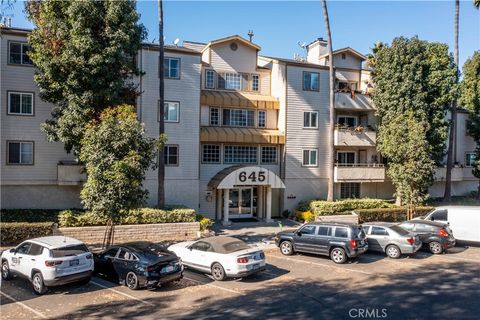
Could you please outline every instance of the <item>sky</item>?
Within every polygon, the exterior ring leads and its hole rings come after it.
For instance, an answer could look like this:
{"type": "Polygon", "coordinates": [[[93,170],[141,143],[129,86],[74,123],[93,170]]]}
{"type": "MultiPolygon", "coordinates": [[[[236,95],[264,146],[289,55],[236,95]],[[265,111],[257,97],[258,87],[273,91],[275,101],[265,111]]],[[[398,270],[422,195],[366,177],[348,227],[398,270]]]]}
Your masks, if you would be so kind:
{"type": "MultiPolygon", "coordinates": [[[[235,34],[248,38],[247,34],[250,29],[254,32],[254,42],[261,46],[261,55],[292,58],[295,53],[302,54],[303,50],[297,43],[308,43],[319,37],[326,37],[321,1],[172,1],[164,0],[164,23],[165,43],[172,43],[175,39],[205,42],[235,34]]],[[[380,41],[390,43],[397,36],[411,37],[417,35],[421,39],[447,43],[453,52],[454,30],[454,0],[420,1],[360,1],[327,0],[332,34],[333,49],[337,49],[349,46],[364,54],[369,53],[374,43],[380,41]]],[[[480,11],[474,8],[471,0],[460,1],[460,34],[459,38],[460,56],[460,66],[476,50],[480,50],[480,11]]],[[[140,22],[144,24],[148,31],[148,42],[158,41],[158,33],[157,0],[141,0],[136,4],[141,17],[140,22]]],[[[22,1],[17,0],[11,11],[7,12],[12,18],[12,26],[18,27],[31,28],[31,23],[24,17],[22,1]]]]}

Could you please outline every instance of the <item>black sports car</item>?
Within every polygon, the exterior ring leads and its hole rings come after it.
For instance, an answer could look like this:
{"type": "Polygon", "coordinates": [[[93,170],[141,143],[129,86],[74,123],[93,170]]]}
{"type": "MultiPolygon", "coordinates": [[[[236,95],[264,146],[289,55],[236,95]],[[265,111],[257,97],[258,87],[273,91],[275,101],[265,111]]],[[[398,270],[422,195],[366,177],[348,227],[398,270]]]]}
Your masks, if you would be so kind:
{"type": "Polygon", "coordinates": [[[180,259],[174,253],[159,245],[149,242],[131,242],[123,244],[111,246],[106,250],[98,254],[94,254],[95,268],[94,272],[120,284],[124,284],[129,288],[133,290],[143,287],[153,288],[172,281],[179,280],[183,277],[183,266],[180,259]]]}

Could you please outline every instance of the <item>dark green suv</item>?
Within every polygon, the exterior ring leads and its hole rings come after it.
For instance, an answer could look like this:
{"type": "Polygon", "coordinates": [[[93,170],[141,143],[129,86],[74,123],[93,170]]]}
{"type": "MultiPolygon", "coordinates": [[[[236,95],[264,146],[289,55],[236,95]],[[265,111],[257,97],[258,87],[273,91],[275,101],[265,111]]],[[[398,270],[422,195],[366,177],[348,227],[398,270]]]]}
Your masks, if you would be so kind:
{"type": "Polygon", "coordinates": [[[276,235],[275,240],[276,245],[280,248],[281,253],[285,255],[291,255],[295,252],[303,252],[329,256],[336,263],[345,263],[348,258],[354,258],[368,250],[366,238],[361,226],[354,224],[338,223],[314,222],[305,224],[296,230],[288,230],[280,232],[276,235]]]}

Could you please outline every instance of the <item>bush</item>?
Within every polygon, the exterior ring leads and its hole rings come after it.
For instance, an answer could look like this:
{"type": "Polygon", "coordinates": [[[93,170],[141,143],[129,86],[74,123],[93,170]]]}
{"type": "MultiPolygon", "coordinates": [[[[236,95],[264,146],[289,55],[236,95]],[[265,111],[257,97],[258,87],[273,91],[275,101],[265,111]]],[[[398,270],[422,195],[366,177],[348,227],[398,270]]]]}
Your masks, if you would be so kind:
{"type": "Polygon", "coordinates": [[[10,222],[4,223],[2,222],[0,226],[1,228],[0,241],[1,245],[16,245],[23,241],[32,238],[53,235],[53,222],[38,222],[34,223],[18,222],[10,222]]]}
{"type": "Polygon", "coordinates": [[[308,211],[296,211],[295,214],[296,219],[300,221],[308,222],[312,222],[315,221],[315,216],[312,212],[308,211]]]}
{"type": "MultiPolygon", "coordinates": [[[[358,216],[359,219],[359,223],[372,222],[378,221],[393,222],[401,222],[406,220],[407,209],[404,207],[397,207],[393,208],[385,208],[367,209],[363,209],[355,210],[355,212],[358,216]]],[[[421,216],[426,214],[433,210],[433,207],[417,207],[414,216],[415,217],[421,216]]]]}
{"type": "Polygon", "coordinates": [[[37,209],[5,209],[0,211],[1,217],[1,222],[58,222],[58,215],[61,210],[37,209]]]}
{"type": "Polygon", "coordinates": [[[348,199],[336,201],[310,200],[301,201],[296,209],[299,211],[310,211],[316,215],[328,215],[349,214],[351,210],[359,209],[382,208],[389,208],[394,206],[393,204],[385,200],[379,199],[375,199],[364,198],[360,199],[348,199]]]}
{"type": "Polygon", "coordinates": [[[196,217],[196,221],[200,223],[200,231],[203,231],[209,229],[213,224],[214,223],[213,220],[207,218],[199,214],[197,214],[196,217]]]}

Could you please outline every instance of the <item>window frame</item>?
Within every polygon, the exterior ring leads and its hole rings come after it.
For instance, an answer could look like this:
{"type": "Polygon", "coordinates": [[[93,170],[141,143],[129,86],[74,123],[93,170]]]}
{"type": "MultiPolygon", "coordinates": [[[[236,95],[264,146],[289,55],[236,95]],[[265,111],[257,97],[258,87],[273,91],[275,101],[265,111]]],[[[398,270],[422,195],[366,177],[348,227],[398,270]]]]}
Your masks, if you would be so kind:
{"type": "MultiPolygon", "coordinates": [[[[166,100],[164,102],[164,107],[165,109],[165,104],[169,103],[173,103],[178,105],[177,110],[177,121],[164,119],[164,122],[167,123],[180,123],[180,101],[166,100]]],[[[160,122],[160,99],[158,102],[158,114],[157,121],[160,122]]],[[[164,111],[164,117],[166,113],[164,111]]]]}
{"type": "MultiPolygon", "coordinates": [[[[303,71],[302,76],[302,87],[303,91],[315,92],[319,92],[320,90],[320,74],[319,72],[307,71],[303,71]],[[310,84],[309,88],[306,87],[305,78],[305,76],[307,73],[312,74],[317,74],[318,76],[318,88],[316,89],[312,89],[311,82],[310,84]]],[[[311,81],[311,77],[310,76],[310,81],[311,81]]]]}
{"type": "Polygon", "coordinates": [[[258,146],[246,145],[242,145],[228,144],[223,146],[223,155],[222,153],[223,164],[258,164],[259,160],[258,151],[259,150],[258,146]],[[226,161],[226,153],[228,148],[229,148],[231,147],[235,148],[236,147],[250,148],[254,148],[255,150],[255,161],[250,162],[234,161],[228,162],[230,161],[226,161]]]}
{"type": "Polygon", "coordinates": [[[205,72],[205,79],[204,77],[205,82],[204,85],[205,89],[215,89],[216,87],[216,79],[215,74],[216,74],[215,70],[211,69],[206,69],[205,72]],[[211,72],[213,76],[213,83],[211,87],[207,86],[208,82],[208,73],[211,72]]]}
{"type": "MultiPolygon", "coordinates": [[[[16,116],[35,116],[35,92],[27,91],[23,91],[7,90],[7,115],[16,116]],[[22,95],[31,95],[32,98],[31,113],[18,113],[12,112],[10,111],[11,103],[11,99],[10,97],[12,93],[15,94],[20,94],[22,98],[22,95]]],[[[20,108],[21,110],[21,106],[20,104],[20,108]]]]}
{"type": "Polygon", "coordinates": [[[278,147],[276,146],[260,146],[260,163],[262,164],[269,165],[273,165],[278,164],[278,154],[279,156],[278,147]],[[275,161],[273,162],[264,162],[263,159],[263,152],[264,148],[274,148],[275,150],[275,161]]]}
{"type": "Polygon", "coordinates": [[[348,126],[350,128],[354,128],[359,125],[359,121],[358,116],[346,115],[337,115],[337,119],[336,124],[339,125],[343,125],[339,123],[340,118],[345,118],[345,119],[349,118],[354,119],[355,124],[352,127],[348,126]]]}
{"type": "Polygon", "coordinates": [[[221,126],[222,124],[222,119],[221,114],[222,116],[223,110],[221,113],[221,108],[213,106],[209,107],[209,126],[221,126]],[[217,115],[218,117],[217,122],[216,124],[212,123],[212,110],[217,110],[217,115]]]}
{"type": "Polygon", "coordinates": [[[318,148],[303,148],[302,151],[302,167],[318,167],[318,148]],[[314,151],[315,151],[316,155],[315,160],[316,158],[316,162],[315,164],[311,164],[310,162],[311,156],[311,152],[314,151]],[[305,164],[304,161],[305,150],[309,152],[308,160],[309,158],[309,164],[305,164]]]}
{"type": "Polygon", "coordinates": [[[266,110],[258,110],[257,113],[257,127],[260,128],[266,128],[267,126],[267,114],[266,110]],[[264,114],[263,120],[264,124],[263,126],[260,126],[260,114],[264,114]]]}
{"type": "MultiPolygon", "coordinates": [[[[6,143],[6,165],[25,166],[34,166],[35,164],[35,142],[30,140],[7,140],[6,143]],[[11,143],[20,143],[20,144],[24,143],[28,143],[32,144],[32,162],[30,163],[12,163],[9,161],[10,151],[9,144],[11,143]]],[[[20,148],[20,153],[19,158],[21,161],[21,145],[20,148]]]]}
{"type": "Polygon", "coordinates": [[[221,122],[221,126],[229,127],[250,128],[255,128],[256,124],[255,122],[255,118],[256,114],[255,115],[255,110],[236,108],[221,108],[222,112],[221,111],[222,117],[221,122]],[[244,112],[245,114],[246,125],[245,126],[232,124],[232,112],[237,112],[239,111],[244,112]],[[248,115],[249,113],[253,114],[252,125],[248,125],[248,121],[249,119],[248,115]],[[225,125],[224,121],[228,118],[225,117],[225,113],[226,111],[230,112],[228,117],[229,123],[225,125]]]}
{"type": "Polygon", "coordinates": [[[336,155],[335,162],[336,164],[347,165],[353,165],[357,164],[357,152],[353,151],[341,150],[337,150],[336,155]],[[339,154],[353,154],[353,163],[347,162],[340,162],[339,159],[339,154]]]}
{"type": "MultiPolygon", "coordinates": [[[[341,183],[340,184],[340,199],[352,199],[353,197],[351,196],[352,192],[352,185],[358,185],[358,197],[355,198],[357,199],[361,197],[361,184],[356,182],[343,182],[341,183]],[[345,185],[345,188],[347,188],[346,184],[347,185],[349,185],[348,188],[348,192],[344,191],[350,196],[346,197],[343,197],[342,194],[342,185],[345,185]]],[[[356,191],[355,189],[354,191],[356,191]]]]}
{"type": "Polygon", "coordinates": [[[260,84],[260,75],[258,74],[251,74],[251,85],[250,90],[253,92],[260,92],[261,85],[260,84]],[[257,86],[256,91],[254,88],[255,78],[255,76],[257,80],[255,81],[257,82],[256,85],[257,86]]]}
{"type": "Polygon", "coordinates": [[[201,158],[202,164],[221,164],[222,162],[222,148],[221,144],[202,144],[201,151],[201,158]],[[218,162],[214,162],[206,161],[204,159],[205,150],[205,146],[218,146],[219,154],[219,160],[218,162]]]}
{"type": "Polygon", "coordinates": [[[180,159],[180,149],[178,144],[166,144],[164,147],[164,157],[167,157],[167,160],[169,156],[166,151],[166,148],[177,148],[177,163],[175,164],[168,164],[167,161],[164,161],[166,167],[179,167],[180,159]]]}
{"type": "Polygon", "coordinates": [[[350,228],[340,226],[336,226],[334,230],[334,233],[332,230],[332,234],[334,238],[338,238],[347,239],[350,237],[350,231],[349,233],[350,228]],[[337,234],[337,230],[339,231],[341,230],[346,231],[346,235],[345,237],[338,235],[337,234]]]}
{"type": "Polygon", "coordinates": [[[303,129],[318,129],[318,121],[319,123],[318,114],[319,112],[317,111],[304,111],[303,116],[303,129]],[[305,126],[305,117],[308,113],[309,115],[309,124],[311,124],[311,115],[312,113],[316,114],[316,117],[315,126],[305,126]]]}
{"type": "MultiPolygon", "coordinates": [[[[475,166],[476,158],[475,160],[476,156],[476,153],[474,152],[465,152],[465,167],[470,168],[471,168],[475,166]],[[473,155],[474,158],[473,163],[469,164],[468,163],[467,158],[468,160],[469,155],[473,155]]],[[[472,160],[470,159],[469,159],[470,161],[472,160]]]]}
{"type": "Polygon", "coordinates": [[[8,42],[7,40],[8,49],[7,47],[8,52],[7,57],[8,61],[7,65],[14,66],[21,66],[34,67],[33,62],[33,60],[31,64],[23,62],[24,51],[23,49],[25,45],[29,47],[28,42],[21,41],[9,40],[8,42]],[[20,44],[21,46],[21,63],[12,63],[10,59],[10,55],[11,49],[10,47],[12,43],[20,44]]]}
{"type": "Polygon", "coordinates": [[[169,66],[168,71],[169,69],[169,74],[167,77],[165,74],[165,66],[164,69],[164,79],[179,80],[181,79],[181,59],[180,57],[176,57],[166,56],[165,58],[164,56],[164,61],[169,60],[178,60],[178,76],[176,77],[171,77],[170,74],[170,63],[169,61],[169,66]]]}

